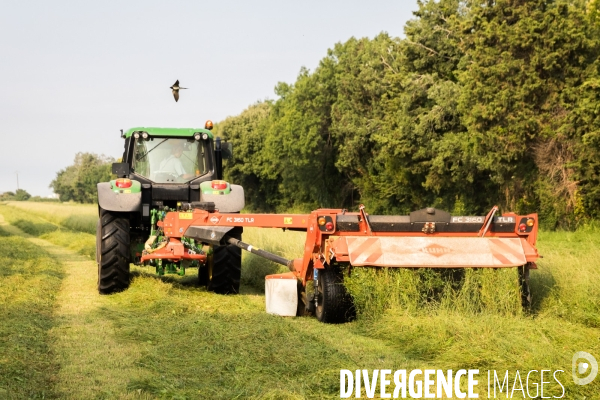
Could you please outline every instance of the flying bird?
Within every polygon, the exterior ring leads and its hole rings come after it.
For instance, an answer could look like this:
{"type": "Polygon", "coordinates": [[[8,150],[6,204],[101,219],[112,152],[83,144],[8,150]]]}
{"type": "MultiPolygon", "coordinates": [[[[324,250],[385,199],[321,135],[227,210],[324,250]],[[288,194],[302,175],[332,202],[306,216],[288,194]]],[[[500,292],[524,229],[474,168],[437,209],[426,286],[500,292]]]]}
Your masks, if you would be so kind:
{"type": "Polygon", "coordinates": [[[177,102],[179,98],[179,90],[182,89],[188,89],[179,86],[179,80],[178,80],[170,87],[172,90],[172,91],[175,101],[177,102]]]}

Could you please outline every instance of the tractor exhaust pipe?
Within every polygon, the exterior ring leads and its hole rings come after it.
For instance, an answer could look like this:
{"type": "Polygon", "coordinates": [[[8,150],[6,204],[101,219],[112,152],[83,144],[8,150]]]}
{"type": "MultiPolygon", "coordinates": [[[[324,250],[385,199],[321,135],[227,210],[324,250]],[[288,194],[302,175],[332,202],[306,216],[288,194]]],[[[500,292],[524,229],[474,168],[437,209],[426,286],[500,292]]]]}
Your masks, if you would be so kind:
{"type": "Polygon", "coordinates": [[[223,178],[222,156],[222,150],[221,139],[222,138],[218,137],[215,140],[215,148],[214,152],[215,156],[215,167],[216,179],[218,180],[222,180],[223,178]]]}
{"type": "Polygon", "coordinates": [[[223,239],[228,243],[254,254],[279,264],[286,266],[291,271],[295,271],[293,264],[293,260],[289,260],[272,253],[263,250],[255,247],[239,240],[229,236],[225,236],[223,239]]]}

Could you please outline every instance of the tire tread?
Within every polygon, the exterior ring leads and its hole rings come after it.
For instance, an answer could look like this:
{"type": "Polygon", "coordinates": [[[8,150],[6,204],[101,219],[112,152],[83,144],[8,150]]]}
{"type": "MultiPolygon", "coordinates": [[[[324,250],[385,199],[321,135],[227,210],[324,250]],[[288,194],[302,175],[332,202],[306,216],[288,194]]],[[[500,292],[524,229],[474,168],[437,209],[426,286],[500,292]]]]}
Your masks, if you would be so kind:
{"type": "Polygon", "coordinates": [[[130,278],[129,274],[130,270],[129,258],[130,236],[130,226],[127,214],[109,211],[101,209],[97,241],[97,249],[100,249],[100,256],[98,257],[98,290],[100,294],[110,294],[122,291],[128,288],[130,283],[130,278]]]}
{"type": "Polygon", "coordinates": [[[322,313],[316,312],[319,321],[327,323],[342,323],[354,319],[355,315],[353,303],[351,297],[343,284],[343,273],[337,269],[332,267],[319,270],[319,281],[322,281],[322,293],[319,294],[322,297],[323,307],[322,313]]]}
{"type": "MultiPolygon", "coordinates": [[[[214,246],[213,251],[213,263],[212,276],[207,285],[207,290],[220,294],[235,294],[239,293],[241,273],[241,249],[234,245],[229,244],[221,246],[214,246]]],[[[241,241],[241,232],[232,231],[229,235],[241,241]]]]}

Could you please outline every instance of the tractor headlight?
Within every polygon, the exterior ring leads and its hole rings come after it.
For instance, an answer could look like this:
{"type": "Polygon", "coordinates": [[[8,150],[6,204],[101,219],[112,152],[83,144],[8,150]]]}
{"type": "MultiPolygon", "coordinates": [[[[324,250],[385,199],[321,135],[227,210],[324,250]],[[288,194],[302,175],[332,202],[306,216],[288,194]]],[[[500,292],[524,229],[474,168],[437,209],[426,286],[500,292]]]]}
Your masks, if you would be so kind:
{"type": "Polygon", "coordinates": [[[133,135],[135,139],[139,139],[140,135],[140,134],[139,132],[135,132],[133,135]]]}
{"type": "Polygon", "coordinates": [[[201,139],[201,135],[198,133],[197,132],[194,136],[194,138],[197,142],[198,141],[201,139]]]}
{"type": "Polygon", "coordinates": [[[142,134],[142,138],[145,140],[147,140],[149,136],[147,132],[143,132],[142,134]]]}
{"type": "Polygon", "coordinates": [[[207,140],[208,138],[208,134],[204,133],[202,136],[202,138],[203,140],[207,140]]]}

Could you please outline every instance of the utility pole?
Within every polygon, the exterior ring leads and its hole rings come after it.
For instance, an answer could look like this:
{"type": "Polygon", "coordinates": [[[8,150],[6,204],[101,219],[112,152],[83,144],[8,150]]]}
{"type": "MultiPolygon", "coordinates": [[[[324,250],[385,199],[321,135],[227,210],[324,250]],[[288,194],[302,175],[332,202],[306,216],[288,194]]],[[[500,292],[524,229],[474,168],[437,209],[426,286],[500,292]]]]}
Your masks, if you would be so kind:
{"type": "Polygon", "coordinates": [[[18,175],[18,171],[16,171],[15,174],[16,174],[17,184],[17,190],[19,190],[19,184],[18,175]]]}

